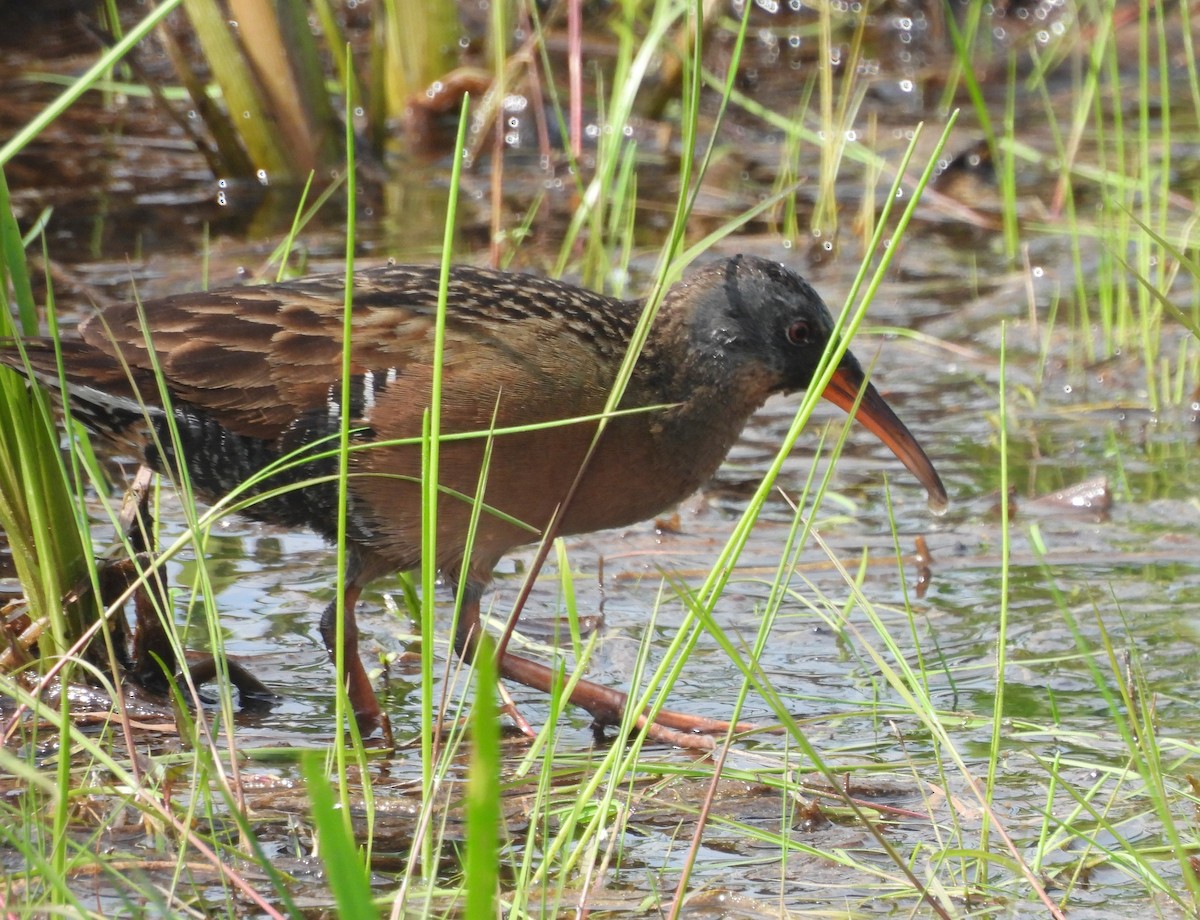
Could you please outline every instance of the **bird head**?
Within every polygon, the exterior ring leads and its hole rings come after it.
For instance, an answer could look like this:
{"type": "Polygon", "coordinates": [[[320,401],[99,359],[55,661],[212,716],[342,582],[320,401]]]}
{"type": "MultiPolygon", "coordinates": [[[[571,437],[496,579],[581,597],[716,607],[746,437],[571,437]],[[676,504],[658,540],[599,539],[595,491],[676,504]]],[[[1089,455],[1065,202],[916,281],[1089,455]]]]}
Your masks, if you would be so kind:
{"type": "MultiPolygon", "coordinates": [[[[737,256],[703,269],[687,282],[683,293],[692,308],[689,323],[692,350],[697,367],[707,369],[718,380],[755,379],[767,394],[808,389],[834,336],[834,320],[822,299],[806,280],[777,262],[755,257],[737,256]]],[[[939,476],[917,441],[865,376],[857,359],[847,350],[821,395],[853,416],[882,441],[927,489],[931,508],[939,511],[946,506],[946,493],[939,476]]]]}

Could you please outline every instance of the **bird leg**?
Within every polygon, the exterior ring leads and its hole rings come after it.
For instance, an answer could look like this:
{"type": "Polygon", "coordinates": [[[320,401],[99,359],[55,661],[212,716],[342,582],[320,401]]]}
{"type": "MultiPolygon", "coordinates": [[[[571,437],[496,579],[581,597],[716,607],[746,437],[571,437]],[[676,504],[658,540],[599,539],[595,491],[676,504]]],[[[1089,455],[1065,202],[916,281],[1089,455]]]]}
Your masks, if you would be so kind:
{"type": "MultiPolygon", "coordinates": [[[[679,747],[698,750],[712,750],[715,745],[713,735],[727,733],[732,725],[728,722],[661,709],[652,721],[644,712],[633,721],[636,730],[645,728],[648,739],[679,747]]],[[[628,694],[581,678],[571,690],[568,701],[593,715],[596,734],[601,737],[605,726],[621,724],[629,702],[628,694]]],[[[500,676],[549,694],[561,689],[564,683],[560,675],[550,667],[506,651],[500,659],[498,669],[500,676]]],[[[473,660],[479,647],[481,589],[467,585],[455,635],[455,651],[464,662],[473,660]]],[[[754,730],[755,725],[739,721],[732,727],[739,732],[754,730]]]]}
{"type": "MultiPolygon", "coordinates": [[[[358,651],[358,632],[355,610],[363,586],[352,580],[346,584],[344,595],[342,645],[347,693],[361,736],[365,739],[374,737],[378,733],[385,746],[391,748],[394,744],[389,718],[380,705],[358,651]]],[[[335,599],[324,611],[320,620],[320,632],[331,660],[337,664],[337,603],[335,599]]]]}

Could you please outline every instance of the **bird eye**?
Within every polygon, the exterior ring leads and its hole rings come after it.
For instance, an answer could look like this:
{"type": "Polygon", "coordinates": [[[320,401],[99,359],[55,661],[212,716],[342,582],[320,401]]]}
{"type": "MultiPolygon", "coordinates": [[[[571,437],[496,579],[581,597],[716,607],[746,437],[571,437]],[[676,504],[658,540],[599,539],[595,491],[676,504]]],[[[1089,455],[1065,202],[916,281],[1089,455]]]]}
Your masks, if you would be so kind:
{"type": "Polygon", "coordinates": [[[789,342],[794,345],[801,346],[809,345],[811,342],[811,332],[809,323],[804,320],[797,320],[788,327],[786,335],[789,342]]]}

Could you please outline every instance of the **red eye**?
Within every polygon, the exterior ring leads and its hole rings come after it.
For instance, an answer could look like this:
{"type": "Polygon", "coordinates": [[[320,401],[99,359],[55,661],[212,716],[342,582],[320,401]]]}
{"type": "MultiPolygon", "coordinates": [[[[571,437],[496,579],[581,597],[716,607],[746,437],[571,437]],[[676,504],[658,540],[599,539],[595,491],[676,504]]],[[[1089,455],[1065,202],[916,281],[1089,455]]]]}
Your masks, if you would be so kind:
{"type": "Polygon", "coordinates": [[[811,330],[808,322],[804,320],[797,320],[790,325],[787,330],[787,339],[791,344],[799,346],[809,345],[811,342],[811,330]]]}

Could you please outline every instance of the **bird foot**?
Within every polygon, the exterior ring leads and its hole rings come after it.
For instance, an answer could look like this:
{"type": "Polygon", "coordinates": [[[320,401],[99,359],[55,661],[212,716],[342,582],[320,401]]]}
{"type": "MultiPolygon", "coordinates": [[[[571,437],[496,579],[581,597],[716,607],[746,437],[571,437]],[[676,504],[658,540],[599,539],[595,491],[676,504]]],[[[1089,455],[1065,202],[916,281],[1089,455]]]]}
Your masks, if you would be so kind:
{"type": "MultiPolygon", "coordinates": [[[[230,682],[238,691],[241,710],[256,711],[265,711],[281,699],[248,670],[245,666],[230,658],[226,658],[224,665],[230,682]]],[[[192,682],[196,687],[210,682],[219,678],[221,670],[216,656],[207,653],[189,658],[184,664],[192,682]]],[[[183,684],[183,672],[175,676],[175,683],[183,684]]]]}
{"type": "MultiPolygon", "coordinates": [[[[354,716],[362,743],[365,748],[375,750],[394,751],[396,748],[389,718],[377,705],[364,711],[356,710],[354,716]]],[[[347,746],[352,746],[352,739],[347,732],[347,746]]]]}
{"type": "MultiPolygon", "coordinates": [[[[652,722],[645,714],[635,720],[635,732],[643,730],[648,740],[689,750],[710,751],[716,749],[716,736],[728,734],[731,729],[736,733],[756,731],[760,726],[747,722],[735,723],[682,713],[662,708],[652,722]]],[[[605,727],[618,723],[593,721],[592,728],[598,741],[605,740],[605,727]]]]}
{"type": "Polygon", "coordinates": [[[506,688],[502,682],[497,682],[497,686],[500,702],[499,712],[503,715],[507,715],[514,725],[518,732],[531,740],[536,737],[536,732],[529,721],[522,714],[506,688]]]}
{"type": "MultiPolygon", "coordinates": [[[[731,727],[729,722],[662,709],[652,721],[642,713],[635,721],[636,730],[645,730],[647,739],[687,749],[708,751],[715,748],[714,736],[728,733],[731,727]]],[[[578,680],[570,694],[568,701],[593,715],[593,729],[598,740],[604,740],[604,727],[622,724],[628,703],[628,694],[586,680],[578,680]]],[[[544,665],[512,654],[505,654],[501,660],[500,671],[502,676],[547,693],[553,692],[559,682],[557,673],[544,665]]],[[[740,721],[731,726],[737,732],[753,731],[757,726],[740,721]]]]}

